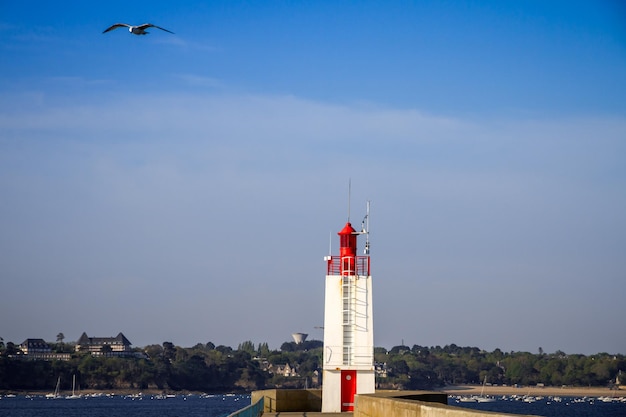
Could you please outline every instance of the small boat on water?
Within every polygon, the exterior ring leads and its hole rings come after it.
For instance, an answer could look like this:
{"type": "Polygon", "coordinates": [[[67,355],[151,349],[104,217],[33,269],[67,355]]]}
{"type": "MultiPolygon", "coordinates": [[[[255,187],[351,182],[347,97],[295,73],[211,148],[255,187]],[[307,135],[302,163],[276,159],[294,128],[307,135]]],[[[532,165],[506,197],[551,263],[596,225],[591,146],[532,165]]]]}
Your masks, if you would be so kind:
{"type": "Polygon", "coordinates": [[[77,395],[75,392],[75,384],[76,380],[75,375],[74,373],[73,378],[72,391],[72,395],[67,396],[64,398],[69,399],[77,399],[81,398],[81,395],[77,395]]]}
{"type": "Polygon", "coordinates": [[[492,397],[481,396],[476,398],[476,401],[481,403],[486,402],[492,402],[496,401],[496,399],[492,397]]]}
{"type": "Polygon", "coordinates": [[[60,397],[59,391],[60,387],[60,382],[61,378],[59,375],[57,382],[54,392],[55,393],[50,393],[45,396],[48,399],[55,399],[60,397]]]}
{"type": "Polygon", "coordinates": [[[476,397],[476,401],[479,402],[494,402],[495,400],[495,398],[486,396],[484,395],[484,391],[487,380],[487,377],[485,376],[482,387],[480,396],[478,397],[476,397]]]}
{"type": "Polygon", "coordinates": [[[476,397],[472,396],[462,396],[457,400],[460,402],[476,402],[476,397]]]}

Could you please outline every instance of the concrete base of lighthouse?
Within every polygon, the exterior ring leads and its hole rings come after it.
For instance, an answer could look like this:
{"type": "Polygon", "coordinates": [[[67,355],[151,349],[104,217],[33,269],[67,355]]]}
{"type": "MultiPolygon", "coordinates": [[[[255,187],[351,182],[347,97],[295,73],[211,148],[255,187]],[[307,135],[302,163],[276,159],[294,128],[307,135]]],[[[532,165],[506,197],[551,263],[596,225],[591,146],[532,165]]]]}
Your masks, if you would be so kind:
{"type": "Polygon", "coordinates": [[[331,412],[335,413],[353,411],[355,394],[367,394],[375,392],[375,375],[373,370],[355,370],[343,369],[330,370],[324,369],[323,374],[322,397],[322,412],[331,412]]]}

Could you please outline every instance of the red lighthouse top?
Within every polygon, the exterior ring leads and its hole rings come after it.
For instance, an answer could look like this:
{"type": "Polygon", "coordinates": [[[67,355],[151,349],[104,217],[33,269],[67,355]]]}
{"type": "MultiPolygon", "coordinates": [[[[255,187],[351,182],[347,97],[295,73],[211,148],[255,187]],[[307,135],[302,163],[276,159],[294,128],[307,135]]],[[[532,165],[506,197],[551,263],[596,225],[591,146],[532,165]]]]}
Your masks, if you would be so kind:
{"type": "Polygon", "coordinates": [[[324,259],[327,261],[327,275],[333,275],[354,276],[352,275],[366,276],[370,276],[370,260],[369,256],[357,256],[357,239],[358,235],[364,232],[357,232],[352,226],[350,222],[347,222],[343,229],[338,233],[340,240],[339,256],[329,256],[324,259]]]}
{"type": "Polygon", "coordinates": [[[357,237],[356,230],[352,226],[350,222],[347,222],[343,229],[337,234],[340,236],[340,257],[351,256],[356,256],[357,246],[357,237]]]}

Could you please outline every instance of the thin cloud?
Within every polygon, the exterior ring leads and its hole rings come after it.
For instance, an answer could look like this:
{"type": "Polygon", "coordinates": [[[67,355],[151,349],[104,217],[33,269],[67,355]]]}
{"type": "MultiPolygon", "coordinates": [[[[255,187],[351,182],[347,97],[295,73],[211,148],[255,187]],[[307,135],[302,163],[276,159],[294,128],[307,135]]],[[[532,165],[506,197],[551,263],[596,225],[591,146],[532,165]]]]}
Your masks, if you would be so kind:
{"type": "Polygon", "coordinates": [[[170,45],[184,49],[193,50],[201,52],[215,52],[220,50],[220,48],[208,42],[203,42],[195,40],[189,40],[183,37],[176,34],[175,36],[161,37],[155,41],[165,45],[170,45]]]}
{"type": "MultiPolygon", "coordinates": [[[[68,281],[74,287],[107,278],[162,285],[181,282],[165,295],[155,291],[141,301],[142,308],[88,324],[91,334],[108,334],[111,321],[124,323],[135,345],[142,346],[170,336],[176,344],[188,345],[207,340],[236,345],[243,334],[253,335],[259,330],[242,318],[235,333],[230,324],[191,322],[188,331],[176,325],[192,307],[196,317],[205,317],[226,306],[246,288],[245,301],[264,299],[266,314],[279,317],[285,298],[299,298],[298,311],[263,331],[264,340],[277,347],[294,331],[305,331],[323,321],[323,267],[319,261],[328,248],[328,231],[340,228],[345,220],[345,182],[353,180],[353,202],[373,199],[372,238],[376,285],[376,345],[391,346],[399,336],[414,335],[410,343],[452,343],[525,350],[524,340],[558,342],[540,328],[506,326],[526,302],[506,302],[511,293],[521,293],[544,306],[543,311],[524,310],[532,322],[551,314],[553,326],[567,328],[569,319],[560,314],[593,283],[613,286],[602,303],[619,305],[626,218],[625,169],[620,157],[625,152],[626,120],[618,117],[490,121],[434,115],[419,110],[307,100],[296,96],[196,94],[107,95],[96,101],[67,103],[48,97],[44,107],[27,97],[0,97],[0,131],[6,132],[0,143],[0,187],[5,203],[0,206],[0,251],[6,255],[5,271],[15,279],[1,306],[9,311],[28,289],[42,285],[40,276],[53,277],[56,288],[68,281]],[[501,329],[496,335],[477,335],[471,332],[437,333],[465,321],[444,313],[425,323],[397,324],[397,316],[425,317],[447,303],[485,317],[492,313],[491,324],[501,329]],[[168,304],[170,312],[159,320],[161,334],[123,318],[168,304]],[[415,294],[426,291],[431,295],[416,305],[415,294]],[[250,264],[258,275],[250,283],[250,264]],[[243,242],[247,262],[241,263],[243,242]],[[299,240],[293,244],[295,226],[299,240]]],[[[618,345],[598,345],[572,340],[567,347],[542,343],[546,349],[619,351],[618,345]]],[[[58,299],[52,287],[44,294],[28,294],[33,303],[49,310],[58,299]]],[[[594,338],[608,344],[605,333],[619,326],[618,318],[607,314],[594,338]]],[[[119,297],[109,293],[103,303],[90,305],[95,312],[104,311],[119,297]]],[[[78,322],[64,333],[80,335],[87,324],[78,322]]],[[[16,327],[5,331],[26,338],[16,327]]],[[[576,324],[594,327],[590,318],[576,324]]],[[[602,313],[602,307],[594,305],[587,310],[602,313]]],[[[29,322],[31,332],[39,329],[29,322]]]]}
{"type": "Polygon", "coordinates": [[[107,79],[91,79],[79,76],[58,76],[54,77],[49,77],[43,81],[53,84],[57,84],[68,85],[74,87],[82,87],[94,85],[100,85],[113,84],[114,81],[107,79]]]}
{"type": "Polygon", "coordinates": [[[177,78],[181,80],[187,84],[191,86],[203,87],[208,88],[224,88],[225,84],[220,80],[216,78],[198,75],[192,74],[180,74],[175,76],[177,78]]]}

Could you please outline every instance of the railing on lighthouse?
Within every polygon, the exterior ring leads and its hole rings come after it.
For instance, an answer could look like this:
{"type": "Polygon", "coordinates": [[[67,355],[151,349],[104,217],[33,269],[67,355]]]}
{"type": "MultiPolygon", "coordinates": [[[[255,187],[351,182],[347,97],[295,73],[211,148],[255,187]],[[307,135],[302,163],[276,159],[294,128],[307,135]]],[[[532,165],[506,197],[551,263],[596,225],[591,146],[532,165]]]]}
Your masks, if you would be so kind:
{"type": "MultiPolygon", "coordinates": [[[[348,275],[341,272],[348,272],[348,269],[341,268],[346,261],[343,257],[339,256],[326,256],[327,264],[327,275],[348,275]]],[[[354,269],[351,275],[364,276],[370,276],[370,256],[355,256],[351,258],[354,259],[354,269]]]]}

